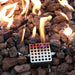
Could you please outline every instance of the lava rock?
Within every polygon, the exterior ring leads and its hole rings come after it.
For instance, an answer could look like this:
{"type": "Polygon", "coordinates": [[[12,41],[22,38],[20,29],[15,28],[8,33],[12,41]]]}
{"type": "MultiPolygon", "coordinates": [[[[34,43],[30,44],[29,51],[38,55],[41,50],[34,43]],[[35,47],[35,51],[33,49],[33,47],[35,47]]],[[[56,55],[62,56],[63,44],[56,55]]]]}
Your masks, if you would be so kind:
{"type": "Polygon", "coordinates": [[[4,40],[3,36],[0,36],[0,43],[3,43],[4,41],[4,40]]]}
{"type": "Polygon", "coordinates": [[[75,70],[72,70],[71,75],[75,75],[75,70]]]}
{"type": "Polygon", "coordinates": [[[68,64],[64,63],[63,63],[59,65],[57,69],[57,75],[67,75],[68,68],[68,64]]]}
{"type": "Polygon", "coordinates": [[[25,38],[28,38],[30,36],[30,32],[29,28],[26,28],[25,34],[25,38]]]}
{"type": "Polygon", "coordinates": [[[57,16],[53,19],[53,23],[56,24],[61,23],[59,22],[67,21],[65,20],[67,19],[62,16],[57,16]]]}
{"type": "Polygon", "coordinates": [[[37,72],[35,69],[31,69],[31,75],[36,75],[37,73],[37,72]]]}
{"type": "Polygon", "coordinates": [[[23,46],[20,48],[20,52],[25,55],[28,55],[28,46],[23,46]]]}
{"type": "Polygon", "coordinates": [[[40,37],[37,33],[35,36],[35,37],[30,36],[29,39],[29,44],[39,43],[40,41],[40,37]]]}
{"type": "Polygon", "coordinates": [[[49,75],[57,75],[57,72],[50,72],[49,75]]]}
{"type": "Polygon", "coordinates": [[[49,11],[54,11],[58,9],[59,9],[59,3],[51,3],[53,4],[49,4],[47,8],[47,11],[51,12],[49,11]]]}
{"type": "Polygon", "coordinates": [[[12,34],[13,40],[17,43],[15,44],[19,44],[21,40],[21,37],[22,33],[18,33],[20,32],[16,33],[14,33],[12,34]]]}
{"type": "Polygon", "coordinates": [[[7,44],[8,43],[0,43],[0,50],[4,49],[5,47],[6,49],[7,44]]]}
{"type": "Polygon", "coordinates": [[[12,57],[16,57],[17,55],[17,50],[15,46],[13,48],[12,46],[9,50],[9,56],[12,57]]]}
{"type": "Polygon", "coordinates": [[[2,65],[2,62],[3,58],[0,54],[0,65],[2,65]]]}
{"type": "Polygon", "coordinates": [[[70,72],[74,69],[74,65],[73,64],[69,64],[68,69],[69,73],[70,72]]]}
{"type": "Polygon", "coordinates": [[[51,72],[52,71],[53,72],[57,72],[57,66],[52,66],[51,72]]]}
{"type": "Polygon", "coordinates": [[[4,72],[0,75],[10,75],[9,72],[4,72]]]}
{"type": "Polygon", "coordinates": [[[14,69],[17,73],[26,72],[30,70],[30,65],[28,64],[24,64],[22,65],[18,65],[14,67],[14,69]]]}
{"type": "Polygon", "coordinates": [[[21,73],[21,75],[31,75],[31,73],[29,72],[24,72],[26,73],[21,73]]]}
{"type": "Polygon", "coordinates": [[[26,57],[24,56],[18,56],[20,57],[12,58],[3,58],[5,59],[1,62],[3,62],[3,67],[2,65],[3,70],[7,70],[12,67],[18,64],[22,64],[26,62],[26,57]]]}
{"type": "Polygon", "coordinates": [[[66,63],[70,64],[74,61],[72,61],[72,57],[69,55],[68,54],[65,58],[66,63]]]}
{"type": "Polygon", "coordinates": [[[13,38],[8,38],[7,43],[7,47],[10,48],[14,46],[15,46],[15,41],[14,43],[13,38]]]}
{"type": "Polygon", "coordinates": [[[59,65],[60,61],[58,58],[53,58],[52,60],[52,64],[55,65],[59,65]]]}
{"type": "Polygon", "coordinates": [[[32,31],[34,26],[33,24],[28,24],[28,27],[30,31],[32,31]]]}
{"type": "Polygon", "coordinates": [[[55,39],[53,40],[57,39],[55,40],[60,40],[60,35],[55,33],[55,35],[54,33],[51,37],[51,39],[55,39]]]}
{"type": "Polygon", "coordinates": [[[50,40],[50,44],[53,46],[58,47],[60,47],[61,44],[59,40],[50,40]]]}
{"type": "Polygon", "coordinates": [[[54,39],[50,40],[51,50],[52,48],[55,52],[60,50],[60,48],[61,44],[59,40],[52,40],[54,39]]]}
{"type": "Polygon", "coordinates": [[[58,51],[57,56],[59,59],[63,59],[65,55],[64,52],[59,52],[58,51]]]}
{"type": "Polygon", "coordinates": [[[1,75],[3,71],[0,67],[0,75],[1,75]]]}
{"type": "Polygon", "coordinates": [[[73,57],[73,61],[75,64],[75,53],[73,57]]]}
{"type": "Polygon", "coordinates": [[[60,39],[63,43],[67,42],[67,36],[65,34],[61,33],[60,35],[60,39]]]}
{"type": "Polygon", "coordinates": [[[69,38],[69,43],[73,46],[75,46],[75,33],[73,33],[69,38]]]}
{"type": "Polygon", "coordinates": [[[41,68],[37,69],[38,75],[46,75],[46,71],[43,69],[39,69],[41,68]]]}
{"type": "Polygon", "coordinates": [[[8,50],[6,49],[2,49],[1,51],[1,55],[6,57],[7,55],[8,57],[8,50]]]}
{"type": "Polygon", "coordinates": [[[10,73],[10,75],[16,75],[17,74],[15,70],[13,68],[10,73]]]}

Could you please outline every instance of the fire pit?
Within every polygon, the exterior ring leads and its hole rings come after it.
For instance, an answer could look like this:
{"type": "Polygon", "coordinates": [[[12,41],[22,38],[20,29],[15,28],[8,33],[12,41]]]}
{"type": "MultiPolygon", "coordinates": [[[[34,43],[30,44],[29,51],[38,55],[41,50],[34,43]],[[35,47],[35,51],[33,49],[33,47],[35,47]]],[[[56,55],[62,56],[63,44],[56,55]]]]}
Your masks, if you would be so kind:
{"type": "Polygon", "coordinates": [[[75,75],[75,0],[0,0],[0,75],[75,75]]]}

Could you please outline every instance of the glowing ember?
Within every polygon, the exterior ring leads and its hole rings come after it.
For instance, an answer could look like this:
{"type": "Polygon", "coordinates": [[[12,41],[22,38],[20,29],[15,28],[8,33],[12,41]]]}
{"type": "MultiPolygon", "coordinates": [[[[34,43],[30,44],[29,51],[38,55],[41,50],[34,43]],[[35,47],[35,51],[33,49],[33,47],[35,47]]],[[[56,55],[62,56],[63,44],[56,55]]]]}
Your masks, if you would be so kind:
{"type": "Polygon", "coordinates": [[[3,4],[7,2],[9,0],[0,0],[0,3],[3,4]]]}
{"type": "Polygon", "coordinates": [[[41,42],[45,42],[45,35],[44,28],[46,21],[53,19],[52,18],[52,16],[47,16],[49,17],[44,17],[40,18],[40,32],[41,42]]]}
{"type": "Polygon", "coordinates": [[[13,14],[15,10],[16,6],[18,3],[13,3],[15,4],[8,5],[3,8],[0,12],[0,19],[2,23],[4,21],[9,23],[8,24],[7,26],[9,30],[9,28],[13,22],[13,14]],[[11,9],[9,8],[13,8],[8,15],[6,15],[7,9],[11,9]]]}
{"type": "Polygon", "coordinates": [[[32,37],[35,37],[36,33],[36,25],[33,29],[32,37]]]}
{"type": "Polygon", "coordinates": [[[64,30],[64,33],[67,37],[71,35],[72,33],[72,29],[68,27],[64,30]]]}
{"type": "Polygon", "coordinates": [[[41,14],[40,7],[41,9],[41,4],[40,0],[31,0],[33,4],[33,9],[32,10],[34,14],[38,14],[36,12],[36,10],[40,11],[38,13],[39,16],[41,14]]]}
{"type": "Polygon", "coordinates": [[[58,0],[58,1],[62,6],[67,7],[72,10],[74,11],[74,8],[73,7],[69,5],[67,0],[58,0]]]}
{"type": "Polygon", "coordinates": [[[59,14],[60,14],[64,17],[65,17],[68,22],[69,20],[69,19],[66,14],[62,13],[64,12],[59,12],[59,14]]]}
{"type": "Polygon", "coordinates": [[[25,32],[25,28],[24,27],[23,32],[21,42],[22,43],[24,39],[25,32]]]}
{"type": "Polygon", "coordinates": [[[26,4],[25,6],[24,0],[22,0],[22,4],[23,10],[21,13],[22,16],[25,12],[25,19],[27,14],[28,10],[30,0],[29,2],[29,0],[25,0],[26,4]]]}

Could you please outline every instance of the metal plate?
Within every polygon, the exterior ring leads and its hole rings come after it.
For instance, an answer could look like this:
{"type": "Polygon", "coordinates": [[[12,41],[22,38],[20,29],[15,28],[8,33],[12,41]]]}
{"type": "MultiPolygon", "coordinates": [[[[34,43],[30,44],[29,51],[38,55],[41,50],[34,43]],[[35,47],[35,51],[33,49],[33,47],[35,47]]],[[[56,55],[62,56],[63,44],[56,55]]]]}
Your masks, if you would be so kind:
{"type": "Polygon", "coordinates": [[[29,44],[30,55],[30,59],[31,63],[35,63],[44,62],[48,62],[52,61],[52,57],[50,48],[50,44],[48,43],[37,43],[35,44],[29,44]]]}

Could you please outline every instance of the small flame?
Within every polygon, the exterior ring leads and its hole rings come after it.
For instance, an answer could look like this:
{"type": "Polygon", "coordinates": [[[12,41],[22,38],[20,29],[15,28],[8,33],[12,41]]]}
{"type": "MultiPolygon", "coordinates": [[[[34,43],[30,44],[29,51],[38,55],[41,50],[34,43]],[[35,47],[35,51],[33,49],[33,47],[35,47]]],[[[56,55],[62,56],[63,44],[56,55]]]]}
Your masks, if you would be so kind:
{"type": "Polygon", "coordinates": [[[18,3],[13,3],[15,4],[8,5],[3,8],[0,12],[0,20],[3,21],[8,22],[7,28],[9,29],[9,28],[13,22],[13,14],[15,10],[16,6],[18,3]],[[13,8],[7,16],[6,15],[7,9],[8,9],[12,8],[13,6],[13,8]]]}
{"type": "Polygon", "coordinates": [[[69,27],[67,27],[64,31],[64,33],[67,37],[71,35],[72,33],[72,29],[69,27]]]}
{"type": "Polygon", "coordinates": [[[69,19],[65,13],[61,12],[58,13],[60,14],[64,17],[65,17],[68,22],[69,20],[69,19]]]}
{"type": "Polygon", "coordinates": [[[10,20],[7,26],[7,29],[11,29],[10,28],[13,22],[13,18],[14,17],[10,18],[10,20]]]}
{"type": "Polygon", "coordinates": [[[41,4],[40,0],[31,0],[33,4],[33,9],[32,10],[34,14],[38,14],[36,12],[36,8],[39,12],[38,13],[39,16],[41,14],[40,7],[41,9],[41,4]]]}
{"type": "Polygon", "coordinates": [[[0,0],[0,3],[3,4],[7,2],[9,0],[0,0]]]}
{"type": "Polygon", "coordinates": [[[58,0],[58,1],[62,6],[67,7],[71,10],[75,11],[74,10],[74,8],[70,5],[69,5],[67,0],[58,0]]]}
{"type": "Polygon", "coordinates": [[[25,31],[25,27],[23,30],[21,42],[22,43],[24,39],[25,31]]]}
{"type": "Polygon", "coordinates": [[[44,17],[40,18],[40,32],[41,42],[45,42],[45,35],[44,28],[45,24],[47,21],[52,19],[52,16],[47,16],[49,17],[44,17]]]}
{"type": "Polygon", "coordinates": [[[32,37],[35,37],[36,33],[36,25],[33,29],[32,37]]]}
{"type": "Polygon", "coordinates": [[[25,12],[25,19],[27,14],[28,10],[30,0],[29,2],[29,0],[25,0],[26,4],[25,6],[24,0],[22,0],[22,4],[23,10],[21,13],[22,16],[25,12]]]}

